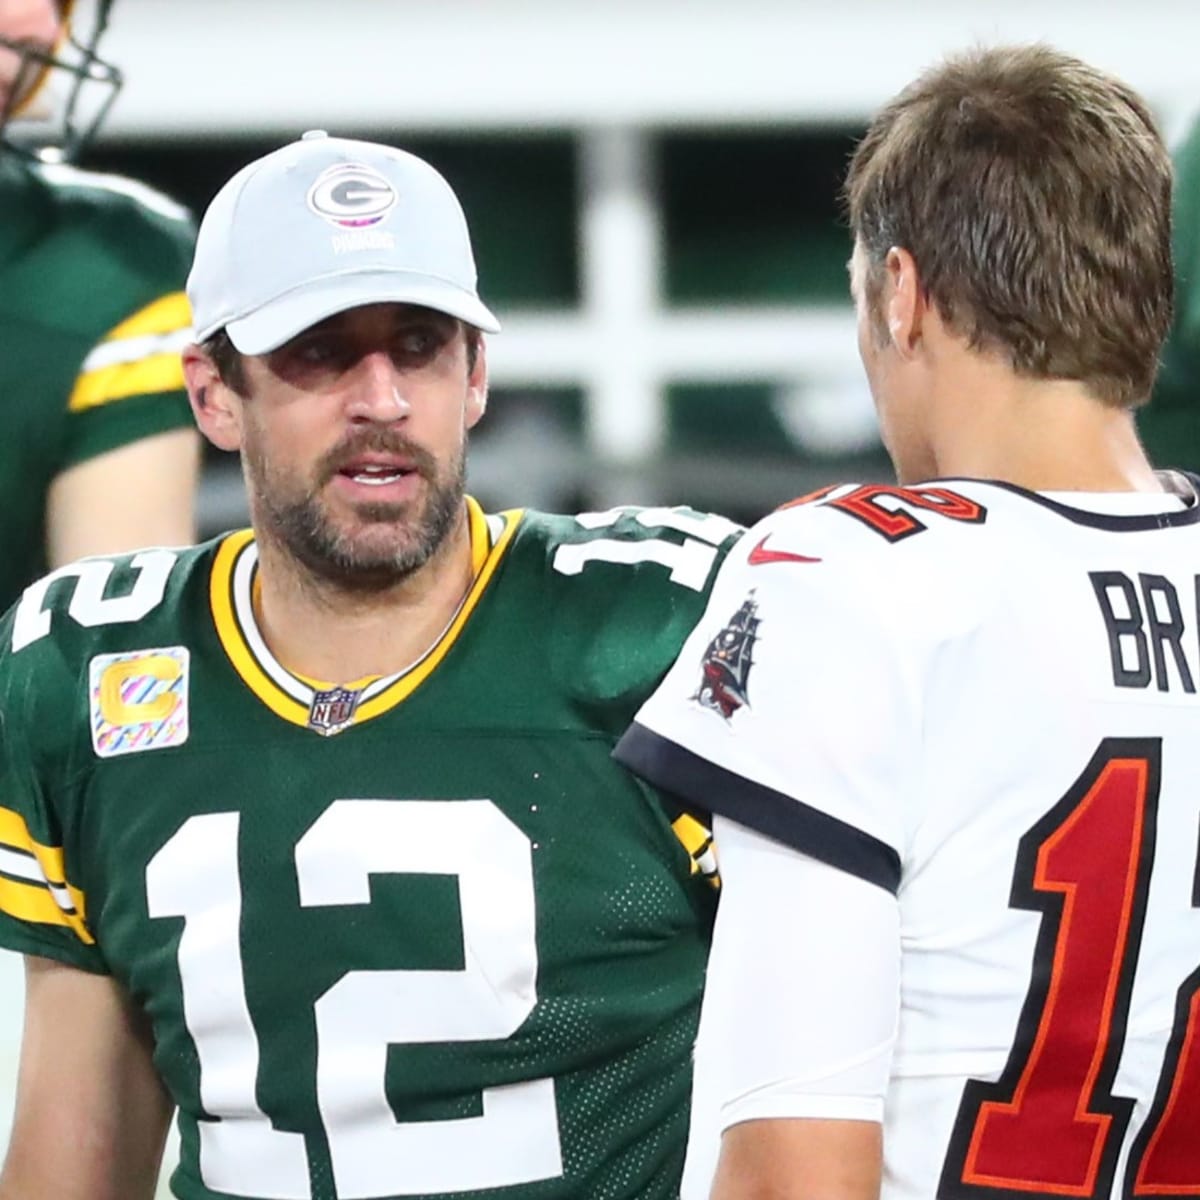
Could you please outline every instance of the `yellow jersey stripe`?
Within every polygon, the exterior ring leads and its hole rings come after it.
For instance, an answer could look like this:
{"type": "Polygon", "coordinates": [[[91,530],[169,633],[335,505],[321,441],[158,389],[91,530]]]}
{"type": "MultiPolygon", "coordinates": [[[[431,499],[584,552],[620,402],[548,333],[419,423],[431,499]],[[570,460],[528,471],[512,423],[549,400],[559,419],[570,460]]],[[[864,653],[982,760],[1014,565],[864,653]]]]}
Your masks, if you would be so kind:
{"type": "Polygon", "coordinates": [[[413,693],[433,672],[445,657],[478,604],[516,532],[524,510],[509,510],[501,514],[506,526],[494,545],[488,550],[488,532],[485,517],[477,504],[470,499],[471,539],[475,580],[457,614],[437,644],[415,667],[378,695],[360,705],[355,719],[367,720],[390,709],[413,693]]]}
{"type": "Polygon", "coordinates": [[[702,824],[689,814],[682,814],[672,823],[672,827],[677,837],[689,854],[694,858],[706,848],[711,839],[711,832],[702,824]]]}
{"type": "Polygon", "coordinates": [[[23,817],[14,810],[0,807],[0,843],[11,849],[33,855],[37,860],[48,882],[65,883],[64,859],[61,848],[42,845],[34,840],[23,817]]]}
{"type": "Polygon", "coordinates": [[[92,945],[95,941],[79,915],[66,913],[59,906],[50,892],[43,886],[0,877],[0,911],[19,920],[38,924],[71,928],[83,943],[92,945]]]}
{"type": "Polygon", "coordinates": [[[186,294],[180,291],[161,297],[124,320],[106,335],[105,341],[110,342],[156,334],[171,333],[181,330],[189,330],[191,325],[191,313],[186,294]]]}
{"type": "Polygon", "coordinates": [[[114,364],[78,375],[68,403],[69,411],[79,412],[135,396],[182,390],[185,385],[181,358],[177,348],[153,354],[136,362],[114,364]]]}
{"type": "Polygon", "coordinates": [[[84,893],[66,881],[62,848],[45,845],[34,840],[23,817],[12,809],[0,808],[0,847],[33,857],[43,877],[43,881],[18,879],[7,876],[0,877],[0,911],[22,920],[71,928],[86,945],[96,941],[86,926],[84,893]],[[52,885],[67,893],[73,913],[66,911],[56,898],[52,885]]]}
{"type": "MultiPolygon", "coordinates": [[[[466,499],[469,521],[469,536],[472,558],[472,575],[477,581],[494,549],[491,543],[491,538],[486,516],[477,501],[469,495],[466,499]]],[[[511,510],[502,515],[506,521],[512,517],[514,531],[520,515],[516,510],[511,510]]],[[[500,536],[502,541],[507,540],[507,531],[500,536]]]]}
{"type": "Polygon", "coordinates": [[[179,352],[191,337],[191,313],[186,294],[181,291],[161,296],[115,326],[86,360],[69,399],[69,410],[75,413],[132,396],[179,390],[185,386],[179,352]]]}
{"type": "MultiPolygon", "coordinates": [[[[234,669],[255,695],[276,715],[291,723],[304,727],[309,725],[310,705],[287,693],[259,661],[239,621],[234,594],[235,576],[239,557],[254,538],[252,529],[228,535],[218,550],[210,579],[210,606],[219,639],[234,669]]],[[[491,545],[487,519],[475,499],[466,497],[474,581],[456,615],[439,640],[419,662],[384,689],[359,705],[354,720],[356,724],[387,712],[413,693],[444,659],[479,602],[517,531],[524,511],[513,510],[500,514],[505,526],[495,544],[491,545]]],[[[329,689],[334,684],[287,673],[309,692],[329,689]]],[[[341,685],[357,690],[379,680],[378,675],[341,685]]]]}
{"type": "MultiPolygon", "coordinates": [[[[486,518],[478,504],[472,497],[467,497],[469,536],[472,558],[472,577],[478,581],[491,552],[490,537],[486,518]]],[[[315,691],[332,689],[335,685],[334,681],[323,681],[294,671],[293,676],[315,691]]],[[[340,684],[349,691],[361,691],[382,677],[377,674],[340,684]]]]}
{"type": "Polygon", "coordinates": [[[711,831],[700,821],[689,814],[683,813],[671,825],[676,836],[691,858],[691,874],[701,873],[709,884],[718,890],[721,884],[711,831]]]}
{"type": "Polygon", "coordinates": [[[222,543],[215,558],[210,581],[210,604],[219,639],[234,668],[251,690],[277,715],[295,724],[307,725],[308,709],[280,689],[261,668],[238,626],[233,597],[234,568],[241,553],[253,540],[253,530],[246,529],[230,534],[222,543]]]}

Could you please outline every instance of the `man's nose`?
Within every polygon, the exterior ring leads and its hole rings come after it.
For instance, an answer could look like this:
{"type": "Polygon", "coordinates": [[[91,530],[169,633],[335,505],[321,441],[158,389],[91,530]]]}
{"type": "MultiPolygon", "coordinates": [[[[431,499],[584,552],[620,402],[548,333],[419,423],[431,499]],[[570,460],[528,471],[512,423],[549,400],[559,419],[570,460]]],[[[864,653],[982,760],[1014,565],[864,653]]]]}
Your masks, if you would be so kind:
{"type": "Polygon", "coordinates": [[[349,414],[355,419],[388,424],[405,419],[411,414],[411,406],[405,395],[403,379],[389,356],[381,351],[363,356],[356,365],[350,393],[349,414]]]}

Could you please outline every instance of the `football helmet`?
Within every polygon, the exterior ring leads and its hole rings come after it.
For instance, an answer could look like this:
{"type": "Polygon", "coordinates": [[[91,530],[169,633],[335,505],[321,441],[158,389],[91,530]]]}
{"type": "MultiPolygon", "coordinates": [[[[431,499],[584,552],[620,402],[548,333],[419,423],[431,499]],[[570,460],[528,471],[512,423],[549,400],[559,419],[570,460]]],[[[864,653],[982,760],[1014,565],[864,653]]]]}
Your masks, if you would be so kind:
{"type": "Polygon", "coordinates": [[[122,85],[123,75],[115,65],[99,56],[98,45],[105,30],[114,0],[92,0],[79,7],[75,0],[58,0],[63,31],[56,46],[45,47],[0,35],[0,45],[19,55],[19,64],[0,113],[0,146],[36,156],[69,161],[77,158],[102,124],[122,85]],[[77,6],[90,16],[85,29],[79,28],[77,6]]]}

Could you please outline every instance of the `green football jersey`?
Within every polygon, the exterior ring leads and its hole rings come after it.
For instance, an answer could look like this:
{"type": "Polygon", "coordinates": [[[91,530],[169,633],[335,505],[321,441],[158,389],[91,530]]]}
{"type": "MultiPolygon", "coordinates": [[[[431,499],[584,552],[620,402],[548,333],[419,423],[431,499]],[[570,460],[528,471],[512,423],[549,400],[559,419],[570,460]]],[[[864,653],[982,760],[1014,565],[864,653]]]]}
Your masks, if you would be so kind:
{"type": "Polygon", "coordinates": [[[191,422],[178,352],[190,333],[190,312],[182,288],[190,260],[193,226],[185,210],[139,183],[64,166],[35,164],[8,152],[0,157],[0,483],[0,608],[7,608],[25,585],[45,571],[44,512],[48,488],[59,472],[108,450],[191,422]]]}
{"type": "Polygon", "coordinates": [[[476,582],[438,643],[404,673],[334,686],[290,674],[270,654],[254,621],[257,548],[248,530],[196,548],[81,561],[30,587],[0,629],[0,710],[4,711],[0,832],[0,945],[116,976],[153,1021],[156,1064],[179,1108],[182,1159],[171,1186],[183,1200],[481,1196],[520,1200],[651,1200],[677,1196],[688,1119],[690,1063],[715,895],[706,830],[611,759],[612,746],[670,664],[702,608],[716,565],[740,530],[726,520],[681,509],[629,509],[572,517],[514,512],[488,517],[469,502],[476,582]]]}
{"type": "Polygon", "coordinates": [[[1200,470],[1200,117],[1173,153],[1176,176],[1174,191],[1172,244],[1176,287],[1175,321],[1165,346],[1152,401],[1138,413],[1138,430],[1152,461],[1159,466],[1200,470]]]}

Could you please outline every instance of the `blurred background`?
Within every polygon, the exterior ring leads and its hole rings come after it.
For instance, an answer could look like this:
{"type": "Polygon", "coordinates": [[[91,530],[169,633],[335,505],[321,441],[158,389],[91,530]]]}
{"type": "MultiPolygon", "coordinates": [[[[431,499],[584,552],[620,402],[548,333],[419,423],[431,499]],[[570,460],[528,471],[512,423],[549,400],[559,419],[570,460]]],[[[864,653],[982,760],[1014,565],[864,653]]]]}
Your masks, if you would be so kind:
{"type": "MultiPolygon", "coordinates": [[[[459,191],[475,236],[482,292],[506,327],[490,344],[494,399],[471,450],[470,487],[486,506],[605,507],[618,502],[690,503],[749,521],[795,494],[836,478],[889,479],[857,361],[844,267],[850,246],[839,218],[838,189],[848,154],[874,108],[941,52],[977,41],[1042,38],[1116,71],[1146,93],[1171,133],[1200,99],[1200,7],[1182,0],[1103,5],[1067,0],[1033,3],[848,0],[836,5],[777,0],[338,0],[117,0],[103,51],[126,71],[126,85],[84,165],[133,174],[201,212],[221,182],[245,162],[312,127],[393,142],[431,159],[459,191]]],[[[245,520],[235,462],[210,452],[200,502],[205,535],[245,520]]]]}
{"type": "MultiPolygon", "coordinates": [[[[835,479],[890,480],[858,362],[844,267],[850,246],[839,215],[838,190],[848,155],[874,109],[941,54],[977,42],[1042,39],[1120,74],[1145,94],[1174,141],[1200,105],[1200,5],[1191,0],[1098,4],[1090,0],[914,0],[903,6],[876,0],[437,0],[117,0],[102,51],[126,73],[125,88],[82,165],[134,176],[201,212],[222,182],[244,163],[311,128],[392,142],[425,156],[447,175],[463,201],[474,234],[483,295],[506,327],[490,344],[493,392],[487,419],[473,437],[469,486],[486,507],[601,508],[622,502],[687,503],[749,522],[788,498],[835,479]]],[[[198,513],[204,537],[246,521],[237,463],[208,451],[198,513]]],[[[16,963],[0,962],[0,1146],[6,1140],[20,1002],[16,963]]]]}

